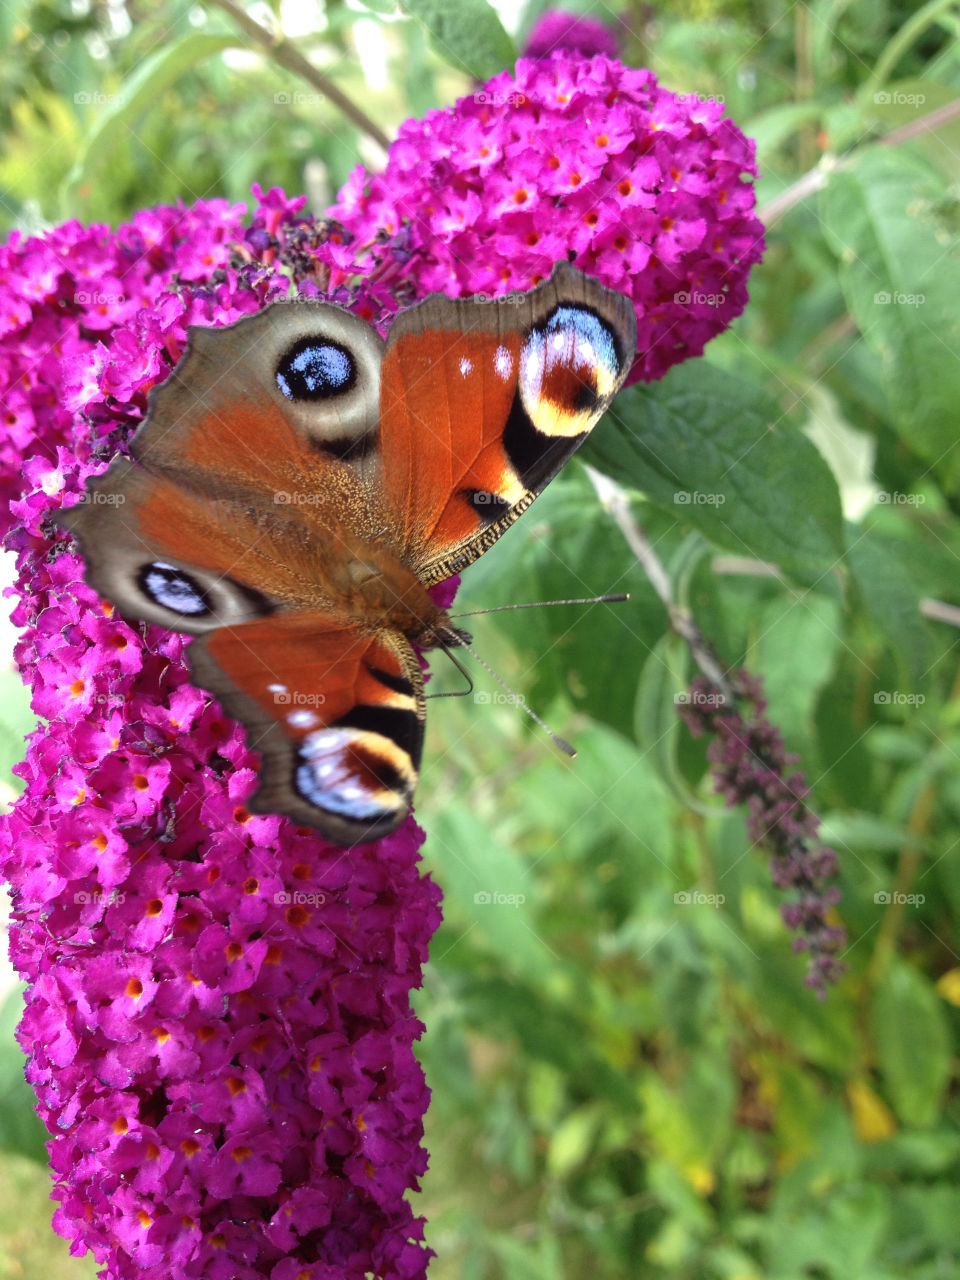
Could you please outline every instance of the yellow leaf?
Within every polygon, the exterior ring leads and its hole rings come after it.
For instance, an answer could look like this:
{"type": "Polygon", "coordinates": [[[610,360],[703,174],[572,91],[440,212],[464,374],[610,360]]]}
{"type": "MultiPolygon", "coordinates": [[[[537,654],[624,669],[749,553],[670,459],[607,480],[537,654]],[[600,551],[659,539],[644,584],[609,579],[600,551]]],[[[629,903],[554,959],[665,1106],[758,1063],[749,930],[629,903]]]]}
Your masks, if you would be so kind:
{"type": "Polygon", "coordinates": [[[885,1103],[863,1079],[849,1081],[847,1088],[855,1130],[860,1140],[866,1143],[882,1141],[896,1131],[897,1125],[892,1113],[885,1103]]]}
{"type": "Polygon", "coordinates": [[[707,1197],[714,1191],[716,1184],[716,1178],[714,1172],[706,1165],[702,1163],[695,1163],[686,1165],[683,1171],[686,1178],[697,1194],[702,1197],[707,1197]]]}
{"type": "Polygon", "coordinates": [[[953,1005],[960,1006],[960,967],[956,967],[944,973],[936,983],[936,989],[943,998],[953,1005]]]}

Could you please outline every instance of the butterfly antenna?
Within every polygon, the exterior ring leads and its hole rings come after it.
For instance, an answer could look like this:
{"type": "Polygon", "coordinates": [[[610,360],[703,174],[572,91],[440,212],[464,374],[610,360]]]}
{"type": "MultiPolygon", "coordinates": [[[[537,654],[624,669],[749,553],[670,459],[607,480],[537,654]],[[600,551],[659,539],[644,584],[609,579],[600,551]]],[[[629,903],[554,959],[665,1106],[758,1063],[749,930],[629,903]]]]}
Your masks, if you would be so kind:
{"type": "MultiPolygon", "coordinates": [[[[575,758],[577,753],[573,746],[553,731],[526,703],[522,696],[517,694],[506,682],[465,640],[466,633],[460,633],[458,647],[464,648],[508,694],[512,703],[525,712],[551,739],[558,748],[571,758],[575,758]]],[[[441,641],[441,646],[459,670],[469,682],[469,690],[462,691],[461,695],[472,691],[474,682],[448,646],[441,641]]],[[[459,695],[442,693],[431,696],[438,697],[459,695]]]]}
{"type": "Polygon", "coordinates": [[[603,603],[615,603],[629,601],[629,594],[607,594],[595,597],[520,603],[514,603],[461,613],[448,615],[452,618],[462,618],[503,611],[518,609],[538,608],[561,605],[585,605],[603,603]]]}
{"type": "Polygon", "coordinates": [[[467,681],[468,688],[455,691],[434,692],[426,694],[426,698],[441,698],[467,696],[474,691],[474,683],[469,673],[455,656],[450,647],[441,640],[440,646],[454,665],[467,681]]]}

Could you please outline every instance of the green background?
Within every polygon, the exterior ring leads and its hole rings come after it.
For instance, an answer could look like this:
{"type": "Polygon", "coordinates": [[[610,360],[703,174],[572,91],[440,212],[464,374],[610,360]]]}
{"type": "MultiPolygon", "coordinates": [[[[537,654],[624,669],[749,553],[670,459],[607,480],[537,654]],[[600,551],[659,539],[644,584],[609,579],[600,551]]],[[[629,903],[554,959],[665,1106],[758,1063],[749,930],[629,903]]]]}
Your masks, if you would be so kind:
{"type": "MultiPolygon", "coordinates": [[[[960,605],[959,114],[934,127],[926,117],[960,95],[960,17],[956,4],[839,0],[791,4],[704,3],[591,7],[621,35],[626,62],[652,66],[669,89],[715,95],[759,146],[761,208],[770,220],[768,256],[752,276],[750,309],[698,359],[622,396],[596,433],[587,460],[617,476],[684,602],[725,661],[764,675],[772,714],[805,767],[827,840],[839,851],[849,974],[822,1004],[803,985],[804,959],[791,951],[763,853],[751,848],[742,814],[723,810],[673,702],[693,673],[681,642],[668,636],[664,611],[579,463],[572,464],[516,528],[465,576],[460,608],[629,590],[629,605],[515,612],[474,620],[477,648],[580,753],[570,763],[498,696],[433,703],[418,814],[429,833],[424,859],[447,896],[418,1008],[428,1027],[420,1051],[434,1095],[426,1126],[431,1163],[417,1207],[429,1217],[433,1280],[835,1280],[946,1280],[960,1274],[957,1086],[960,752],[960,605]],[[481,892],[524,896],[520,906],[475,903],[481,892]],[[677,504],[681,490],[722,496],[723,503],[677,504]],[[724,897],[721,905],[676,903],[688,890],[724,897]]],[[[379,149],[214,4],[9,2],[0,9],[0,224],[33,229],[71,217],[117,221],[154,202],[222,195],[246,200],[252,181],[306,190],[321,210],[359,158],[376,168],[379,149]]],[[[541,4],[495,16],[482,0],[370,3],[366,12],[333,1],[275,7],[289,40],[392,136],[403,118],[446,102],[509,63],[541,4]]],[[[50,1231],[43,1144],[13,1037],[20,994],[3,1005],[0,1033],[0,1277],[93,1276],[50,1231]]],[[[2,672],[0,746],[6,778],[32,719],[15,675],[2,672]]],[[[457,684],[440,661],[437,689],[457,684]]]]}

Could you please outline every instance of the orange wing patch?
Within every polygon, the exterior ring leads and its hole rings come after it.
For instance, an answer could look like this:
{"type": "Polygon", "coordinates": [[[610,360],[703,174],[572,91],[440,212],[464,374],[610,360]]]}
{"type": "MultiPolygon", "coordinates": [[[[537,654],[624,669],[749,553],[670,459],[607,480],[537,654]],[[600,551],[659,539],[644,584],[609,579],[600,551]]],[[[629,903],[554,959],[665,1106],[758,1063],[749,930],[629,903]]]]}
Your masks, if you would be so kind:
{"type": "Polygon", "coordinates": [[[249,622],[239,627],[221,628],[206,641],[206,652],[220,664],[228,678],[257,702],[261,710],[284,724],[291,737],[300,738],[317,726],[334,724],[358,706],[363,705],[416,713],[416,695],[396,649],[385,638],[366,635],[310,612],[296,612],[249,622]]]}
{"type": "Polygon", "coordinates": [[[524,490],[504,450],[502,436],[516,392],[520,353],[520,335],[433,329],[417,334],[407,334],[388,347],[381,374],[381,454],[389,491],[403,500],[401,539],[408,548],[453,544],[471,535],[502,507],[517,502],[524,490]]]}

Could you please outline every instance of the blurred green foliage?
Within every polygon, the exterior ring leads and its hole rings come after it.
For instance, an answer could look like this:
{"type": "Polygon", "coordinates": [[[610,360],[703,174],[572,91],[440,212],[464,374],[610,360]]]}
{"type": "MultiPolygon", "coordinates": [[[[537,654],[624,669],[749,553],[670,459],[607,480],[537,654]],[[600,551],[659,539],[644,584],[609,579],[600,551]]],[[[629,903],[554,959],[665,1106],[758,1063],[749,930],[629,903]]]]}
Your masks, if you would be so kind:
{"type": "MultiPolygon", "coordinates": [[[[744,663],[765,677],[773,715],[806,769],[826,838],[839,850],[850,973],[822,1004],[803,985],[762,856],[750,848],[742,813],[724,811],[711,791],[703,749],[676,720],[674,701],[691,674],[684,649],[581,467],[571,466],[522,522],[466,575],[462,609],[628,589],[628,605],[513,612],[474,620],[479,650],[580,752],[574,763],[560,759],[499,695],[434,704],[418,812],[430,832],[424,854],[447,899],[418,1008],[428,1027],[421,1053],[434,1093],[427,1129],[432,1158],[420,1206],[429,1218],[435,1280],[657,1280],[946,1280],[960,1273],[960,1137],[957,1088],[960,740],[957,644],[960,603],[960,362],[958,358],[960,115],[928,128],[922,118],[960,95],[960,25],[955,4],[826,0],[786,7],[771,0],[680,0],[664,5],[624,4],[615,22],[627,61],[650,64],[673,90],[722,95],[733,118],[759,142],[761,204],[782,200],[747,313],[698,360],[620,398],[587,457],[622,481],[681,598],[728,665],[744,663]],[[790,187],[819,164],[823,180],[800,198],[790,187]],[[723,503],[677,503],[678,491],[722,494],[723,503]],[[674,895],[695,890],[716,901],[685,905],[674,895]]],[[[218,5],[10,1],[0,9],[0,221],[30,228],[67,217],[120,220],[140,205],[219,194],[245,200],[251,181],[309,190],[318,209],[359,159],[377,165],[377,148],[238,29],[218,5]]],[[[392,135],[400,121],[468,89],[451,6],[432,3],[354,5],[274,5],[291,41],[392,135]]],[[[51,1236],[43,1254],[44,1176],[38,1169],[15,1223],[0,1216],[0,1275],[92,1275],[51,1236]]],[[[21,1198],[38,1142],[8,1025],[1,1062],[0,1184],[21,1198]]],[[[489,17],[471,57],[506,57],[503,30],[489,17]]],[[[15,738],[23,731],[23,701],[3,691],[15,738]]],[[[515,15],[520,40],[544,2],[515,15]]]]}

